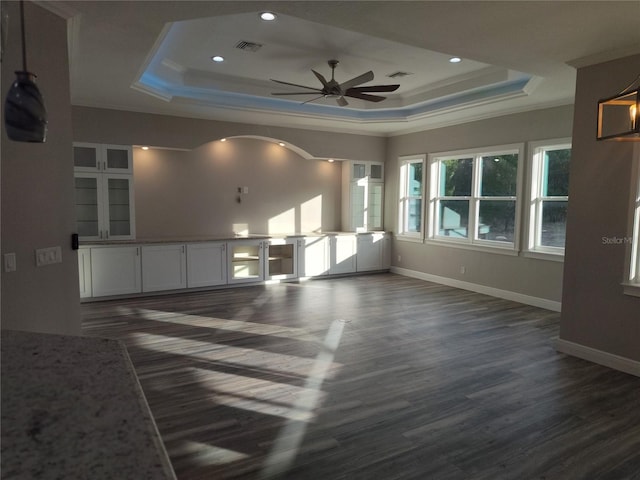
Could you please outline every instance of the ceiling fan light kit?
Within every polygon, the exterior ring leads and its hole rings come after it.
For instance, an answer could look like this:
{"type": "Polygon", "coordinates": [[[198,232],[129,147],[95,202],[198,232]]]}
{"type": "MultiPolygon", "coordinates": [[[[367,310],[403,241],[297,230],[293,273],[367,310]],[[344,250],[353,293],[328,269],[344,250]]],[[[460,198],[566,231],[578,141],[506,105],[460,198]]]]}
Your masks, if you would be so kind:
{"type": "Polygon", "coordinates": [[[305,92],[277,92],[272,94],[278,96],[305,95],[316,95],[316,97],[302,103],[305,104],[323,98],[336,98],[336,103],[340,106],[347,106],[348,102],[344,97],[349,97],[368,101],[379,102],[387,98],[379,95],[373,95],[370,93],[393,92],[399,88],[400,84],[389,85],[367,86],[358,86],[373,80],[374,76],[373,72],[369,71],[342,83],[338,83],[335,79],[335,69],[339,62],[338,60],[329,60],[328,63],[331,69],[331,79],[327,81],[325,77],[315,70],[311,70],[316,77],[322,84],[322,88],[316,88],[273,79],[274,82],[303,89],[310,90],[305,92]]]}

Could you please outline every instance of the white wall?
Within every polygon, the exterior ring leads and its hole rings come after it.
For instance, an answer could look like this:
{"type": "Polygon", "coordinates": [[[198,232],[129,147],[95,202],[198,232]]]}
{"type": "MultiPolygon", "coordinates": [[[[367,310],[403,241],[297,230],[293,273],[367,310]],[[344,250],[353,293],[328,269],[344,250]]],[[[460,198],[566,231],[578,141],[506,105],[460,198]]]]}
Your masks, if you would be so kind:
{"type": "MultiPolygon", "coordinates": [[[[394,238],[392,252],[392,266],[424,274],[508,292],[541,300],[540,305],[551,304],[555,309],[561,300],[563,264],[559,262],[475,251],[430,244],[406,242],[394,238]],[[465,274],[461,273],[461,266],[465,266],[465,274]]],[[[397,227],[398,177],[398,157],[408,155],[423,154],[517,143],[559,138],[571,136],[573,109],[571,105],[537,110],[405,135],[396,136],[389,139],[387,149],[385,196],[385,230],[396,232],[397,227]]],[[[525,151],[524,171],[527,171],[528,155],[525,151]]],[[[524,221],[521,225],[521,238],[523,238],[524,221]]]]}
{"type": "Polygon", "coordinates": [[[192,151],[183,151],[134,148],[134,182],[137,238],[226,236],[243,232],[254,234],[302,233],[339,230],[341,197],[340,178],[341,164],[303,158],[288,148],[263,140],[243,138],[231,138],[225,142],[213,141],[192,151]],[[247,187],[248,193],[238,194],[237,187],[247,187]]]}
{"type": "Polygon", "coordinates": [[[614,61],[578,69],[573,137],[573,152],[570,179],[566,261],[565,259],[563,306],[560,329],[560,338],[565,341],[640,362],[640,298],[624,295],[621,283],[624,278],[628,250],[627,245],[603,242],[603,237],[629,237],[630,201],[631,189],[635,187],[632,176],[634,157],[633,152],[634,142],[595,141],[597,101],[620,92],[640,74],[640,54],[614,61]]]}
{"type": "MultiPolygon", "coordinates": [[[[25,20],[27,29],[28,67],[38,75],[37,83],[44,97],[48,113],[49,125],[46,144],[35,144],[15,142],[8,139],[2,118],[1,239],[2,254],[12,252],[17,255],[17,271],[9,273],[1,272],[1,315],[2,328],[58,333],[79,334],[80,328],[77,253],[70,248],[70,236],[75,229],[73,171],[71,148],[72,143],[66,24],[64,20],[30,2],[25,2],[25,20]],[[63,263],[36,268],[34,249],[60,245],[63,263]]],[[[9,33],[2,65],[2,94],[5,95],[14,77],[13,70],[21,70],[19,2],[2,2],[2,10],[9,15],[9,33]]]]}

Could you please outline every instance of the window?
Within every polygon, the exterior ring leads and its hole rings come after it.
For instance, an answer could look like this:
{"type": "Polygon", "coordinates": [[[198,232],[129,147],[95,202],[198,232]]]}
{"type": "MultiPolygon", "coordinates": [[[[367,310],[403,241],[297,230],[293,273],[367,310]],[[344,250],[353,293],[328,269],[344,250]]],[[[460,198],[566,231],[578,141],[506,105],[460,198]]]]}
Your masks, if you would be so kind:
{"type": "Polygon", "coordinates": [[[518,242],[520,173],[521,169],[522,145],[510,145],[474,151],[440,153],[430,156],[430,211],[429,238],[432,240],[471,245],[516,250],[518,242]]]}
{"type": "Polygon", "coordinates": [[[529,218],[528,241],[527,250],[536,252],[559,255],[564,255],[569,183],[569,171],[571,152],[571,145],[569,139],[555,141],[539,142],[529,145],[532,153],[531,164],[531,192],[529,218]]]}
{"type": "Polygon", "coordinates": [[[398,231],[400,236],[413,237],[421,240],[423,236],[422,220],[423,218],[423,186],[425,155],[414,157],[400,157],[399,192],[399,212],[398,216],[399,222],[398,231]]]}
{"type": "Polygon", "coordinates": [[[625,293],[636,296],[640,296],[640,145],[634,147],[634,174],[635,184],[633,189],[634,195],[632,199],[632,210],[633,217],[630,253],[628,280],[625,284],[625,293]]]}

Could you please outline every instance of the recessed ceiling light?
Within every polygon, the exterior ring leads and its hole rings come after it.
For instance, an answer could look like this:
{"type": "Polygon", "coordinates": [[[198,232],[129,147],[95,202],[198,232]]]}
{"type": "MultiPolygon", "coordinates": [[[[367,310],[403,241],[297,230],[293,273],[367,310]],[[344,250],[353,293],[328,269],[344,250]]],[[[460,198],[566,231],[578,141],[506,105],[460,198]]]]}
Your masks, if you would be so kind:
{"type": "Polygon", "coordinates": [[[268,12],[263,12],[260,14],[260,18],[265,21],[272,21],[276,19],[276,15],[274,13],[270,12],[266,11],[268,12]]]}
{"type": "Polygon", "coordinates": [[[461,58],[457,57],[453,57],[449,59],[450,64],[451,63],[459,63],[463,60],[461,58]]]}
{"type": "Polygon", "coordinates": [[[334,161],[334,159],[333,158],[329,158],[328,161],[329,163],[333,163],[334,161]]]}
{"type": "Polygon", "coordinates": [[[219,141],[224,142],[228,141],[227,140],[226,138],[223,138],[219,141]]]}
{"type": "Polygon", "coordinates": [[[149,147],[147,146],[142,146],[141,149],[144,150],[149,150],[149,147]]]}
{"type": "Polygon", "coordinates": [[[224,57],[217,55],[216,56],[212,56],[211,59],[215,62],[222,62],[224,61],[224,57]]]}
{"type": "Polygon", "coordinates": [[[281,142],[277,143],[280,145],[278,146],[284,147],[285,145],[285,143],[281,142]]]}

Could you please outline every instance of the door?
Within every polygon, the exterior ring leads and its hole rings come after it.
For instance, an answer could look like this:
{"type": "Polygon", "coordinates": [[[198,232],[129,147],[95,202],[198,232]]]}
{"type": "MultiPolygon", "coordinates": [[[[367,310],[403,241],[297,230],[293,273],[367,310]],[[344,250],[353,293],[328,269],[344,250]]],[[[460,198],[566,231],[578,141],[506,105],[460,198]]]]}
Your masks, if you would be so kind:
{"type": "Polygon", "coordinates": [[[227,246],[228,270],[228,283],[244,283],[264,280],[264,242],[260,240],[240,240],[236,241],[228,242],[227,246]]]}
{"type": "Polygon", "coordinates": [[[266,247],[265,258],[265,278],[269,280],[278,280],[295,278],[298,276],[297,261],[297,239],[272,239],[265,243],[266,247]]]}
{"type": "Polygon", "coordinates": [[[139,293],[141,292],[141,274],[140,247],[132,246],[91,247],[91,278],[93,297],[139,293]]]}
{"type": "Polygon", "coordinates": [[[142,292],[148,292],[186,288],[187,284],[186,275],[186,247],[182,244],[175,245],[153,245],[141,247],[142,253],[142,292]]]}
{"type": "Polygon", "coordinates": [[[133,190],[132,185],[133,179],[131,175],[108,174],[103,174],[103,194],[104,222],[105,238],[114,240],[131,239],[135,238],[135,232],[133,196],[133,190]]]}
{"type": "Polygon", "coordinates": [[[208,286],[223,285],[227,283],[227,275],[226,242],[207,242],[187,245],[187,287],[191,288],[208,286]]]}

